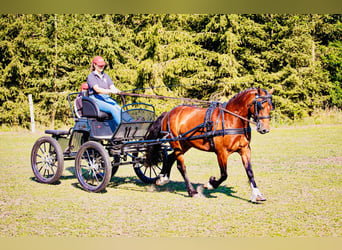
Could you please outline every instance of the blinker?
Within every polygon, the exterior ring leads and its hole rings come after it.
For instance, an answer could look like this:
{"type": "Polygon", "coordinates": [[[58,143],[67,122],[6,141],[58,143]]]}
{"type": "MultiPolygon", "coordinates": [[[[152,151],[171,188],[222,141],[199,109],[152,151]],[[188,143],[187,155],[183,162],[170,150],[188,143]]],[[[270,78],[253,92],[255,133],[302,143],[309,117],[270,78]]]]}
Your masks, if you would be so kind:
{"type": "Polygon", "coordinates": [[[257,108],[258,110],[262,110],[263,108],[262,103],[261,102],[257,102],[257,108]]]}

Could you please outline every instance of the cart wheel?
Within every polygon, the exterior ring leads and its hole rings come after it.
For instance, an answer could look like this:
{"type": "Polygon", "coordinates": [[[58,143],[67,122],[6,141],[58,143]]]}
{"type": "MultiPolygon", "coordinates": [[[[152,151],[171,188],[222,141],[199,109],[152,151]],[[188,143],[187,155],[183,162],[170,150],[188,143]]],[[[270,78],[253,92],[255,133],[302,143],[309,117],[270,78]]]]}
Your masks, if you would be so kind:
{"type": "MultiPolygon", "coordinates": [[[[166,151],[162,151],[162,158],[163,160],[156,165],[150,166],[146,166],[142,163],[136,163],[133,165],[135,173],[139,178],[142,181],[147,184],[155,184],[158,179],[162,169],[163,165],[166,161],[167,156],[167,152],[166,151]]],[[[137,154],[133,154],[134,156],[138,156],[137,154]]]]}
{"type": "Polygon", "coordinates": [[[42,183],[52,184],[57,182],[62,174],[64,166],[64,162],[63,153],[61,147],[55,139],[51,137],[47,136],[43,136],[36,141],[32,149],[31,154],[31,166],[34,174],[38,181],[42,183]]]}
{"type": "Polygon", "coordinates": [[[99,192],[105,189],[110,181],[111,175],[111,164],[110,159],[108,153],[105,149],[100,143],[93,141],[88,141],[82,145],[77,153],[75,161],[75,173],[78,180],[81,185],[86,191],[95,192],[99,192]]]}

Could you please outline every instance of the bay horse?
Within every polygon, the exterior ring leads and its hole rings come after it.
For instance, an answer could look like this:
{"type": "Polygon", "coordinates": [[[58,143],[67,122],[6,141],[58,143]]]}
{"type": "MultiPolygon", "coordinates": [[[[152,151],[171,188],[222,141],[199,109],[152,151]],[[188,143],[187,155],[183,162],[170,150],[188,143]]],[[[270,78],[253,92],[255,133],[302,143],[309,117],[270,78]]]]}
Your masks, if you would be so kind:
{"type": "MultiPolygon", "coordinates": [[[[251,130],[249,124],[254,122],[249,119],[253,118],[256,125],[256,129],[259,133],[264,134],[270,132],[270,111],[274,109],[272,98],[273,89],[269,91],[259,88],[249,88],[237,94],[225,104],[216,104],[209,113],[209,108],[202,108],[194,106],[181,105],[174,108],[170,111],[164,113],[156,119],[150,128],[147,134],[147,139],[170,138],[175,138],[169,142],[173,151],[167,158],[166,164],[164,164],[156,184],[161,185],[166,184],[169,180],[171,168],[174,162],[177,161],[177,167],[184,179],[189,196],[194,197],[201,195],[194,189],[189,180],[184,162],[184,154],[192,147],[202,150],[216,153],[221,175],[217,181],[215,177],[210,177],[209,181],[204,187],[208,189],[213,189],[218,187],[221,183],[227,179],[227,162],[229,155],[235,152],[239,153],[246,171],[252,191],[251,202],[258,202],[267,200],[257,187],[251,165],[251,150],[250,146],[251,138],[251,130]]],[[[161,159],[156,158],[159,145],[149,146],[146,153],[146,164],[153,164],[161,159]]]]}

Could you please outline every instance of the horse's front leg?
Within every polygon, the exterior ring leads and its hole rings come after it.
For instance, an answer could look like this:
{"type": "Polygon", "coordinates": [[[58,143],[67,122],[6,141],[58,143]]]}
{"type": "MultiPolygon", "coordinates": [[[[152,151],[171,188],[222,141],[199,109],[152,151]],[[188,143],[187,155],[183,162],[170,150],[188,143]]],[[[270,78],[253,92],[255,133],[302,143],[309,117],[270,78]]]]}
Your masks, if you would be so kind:
{"type": "Polygon", "coordinates": [[[252,190],[251,199],[250,197],[251,202],[255,202],[266,201],[266,199],[260,191],[257,186],[255,181],[254,176],[252,169],[251,162],[251,151],[249,146],[247,146],[241,150],[240,149],[240,153],[242,160],[244,166],[250,183],[252,190]]]}

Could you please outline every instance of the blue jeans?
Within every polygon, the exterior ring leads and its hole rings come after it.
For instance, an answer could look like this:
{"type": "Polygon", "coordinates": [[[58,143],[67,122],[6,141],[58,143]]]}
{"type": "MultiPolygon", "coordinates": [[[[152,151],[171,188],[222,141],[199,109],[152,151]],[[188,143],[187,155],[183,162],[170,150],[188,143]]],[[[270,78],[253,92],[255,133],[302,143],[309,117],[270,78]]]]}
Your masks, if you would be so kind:
{"type": "Polygon", "coordinates": [[[119,125],[121,121],[121,108],[115,100],[113,99],[108,95],[103,94],[99,95],[95,94],[96,95],[90,95],[89,97],[93,99],[96,103],[98,106],[100,111],[106,112],[111,114],[116,124],[119,125]]]}
{"type": "MultiPolygon", "coordinates": [[[[106,112],[111,114],[116,125],[119,125],[121,121],[121,108],[116,101],[109,96],[110,95],[103,94],[99,95],[95,94],[96,95],[90,95],[89,97],[93,99],[96,103],[98,106],[100,111],[106,112]]],[[[126,122],[133,122],[134,120],[130,115],[125,112],[124,111],[122,119],[126,122]]]]}

